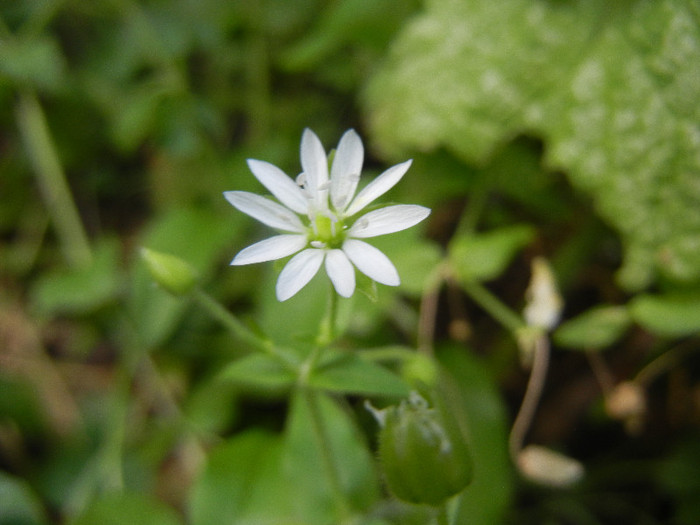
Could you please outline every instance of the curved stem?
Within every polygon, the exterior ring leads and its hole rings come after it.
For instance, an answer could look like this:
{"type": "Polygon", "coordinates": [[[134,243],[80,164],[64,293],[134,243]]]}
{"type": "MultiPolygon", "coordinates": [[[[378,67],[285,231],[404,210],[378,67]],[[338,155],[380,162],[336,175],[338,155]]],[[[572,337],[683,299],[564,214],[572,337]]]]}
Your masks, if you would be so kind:
{"type": "Polygon", "coordinates": [[[509,438],[509,450],[512,460],[517,463],[518,456],[523,446],[525,436],[532,422],[537,406],[539,402],[545,381],[549,365],[550,349],[548,337],[543,334],[536,340],[534,353],[532,367],[525,394],[520,408],[513,425],[511,431],[509,438]]]}

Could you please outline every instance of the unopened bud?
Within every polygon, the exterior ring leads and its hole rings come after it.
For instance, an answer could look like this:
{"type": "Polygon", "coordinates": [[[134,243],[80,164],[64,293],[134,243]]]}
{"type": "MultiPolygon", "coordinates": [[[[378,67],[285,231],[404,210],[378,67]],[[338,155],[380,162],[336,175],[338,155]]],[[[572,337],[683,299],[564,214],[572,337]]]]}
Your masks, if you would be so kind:
{"type": "Polygon", "coordinates": [[[643,417],[646,410],[646,398],[644,390],[640,385],[632,381],[626,381],[617,385],[605,399],[605,405],[606,411],[610,417],[616,419],[624,421],[627,430],[631,433],[636,433],[641,429],[643,421],[643,417]]]}
{"type": "Polygon", "coordinates": [[[559,322],[563,306],[563,301],[559,293],[553,271],[545,258],[537,257],[532,262],[532,275],[530,283],[525,295],[527,303],[523,313],[527,324],[534,327],[538,327],[548,331],[554,328],[559,322]]]}
{"type": "Polygon", "coordinates": [[[541,484],[556,487],[567,487],[580,480],[584,473],[584,467],[579,461],[544,447],[536,445],[528,445],[518,454],[517,464],[520,471],[526,478],[541,484]]]}
{"type": "Polygon", "coordinates": [[[141,250],[141,255],[146,264],[151,276],[158,285],[174,295],[184,295],[193,290],[197,280],[195,271],[189,263],[173,255],[155,251],[144,247],[141,250]]]}
{"type": "Polygon", "coordinates": [[[471,482],[473,470],[472,463],[467,444],[463,436],[444,423],[439,412],[429,407],[427,401],[415,392],[408,401],[404,401],[397,407],[390,407],[380,412],[383,425],[379,437],[379,454],[388,487],[395,496],[410,503],[438,505],[460,492],[471,482]]]}

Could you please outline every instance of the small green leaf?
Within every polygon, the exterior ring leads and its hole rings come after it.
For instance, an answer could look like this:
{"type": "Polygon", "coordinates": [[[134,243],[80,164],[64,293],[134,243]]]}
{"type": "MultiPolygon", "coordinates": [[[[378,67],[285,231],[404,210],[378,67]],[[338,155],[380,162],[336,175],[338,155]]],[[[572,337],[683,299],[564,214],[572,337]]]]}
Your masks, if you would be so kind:
{"type": "Polygon", "coordinates": [[[351,394],[406,397],[410,390],[407,384],[396,375],[385,368],[379,365],[364,359],[355,354],[335,351],[331,350],[321,362],[319,368],[312,373],[308,380],[309,386],[334,392],[351,394]]]}
{"type": "Polygon", "coordinates": [[[372,239],[371,243],[384,252],[397,268],[401,281],[399,288],[405,294],[419,297],[423,292],[431,274],[442,259],[442,253],[440,247],[433,242],[421,237],[419,228],[395,235],[391,235],[376,239],[372,239]]]}
{"type": "Polygon", "coordinates": [[[177,525],[181,523],[174,511],[163,504],[149,498],[143,494],[131,493],[115,493],[105,495],[91,503],[87,508],[71,525],[92,525],[96,524],[107,525],[120,525],[127,523],[134,525],[177,525]]]}
{"type": "Polygon", "coordinates": [[[634,320],[646,329],[655,334],[666,337],[680,337],[700,333],[700,298],[696,295],[672,295],[644,295],[638,296],[630,302],[629,307],[630,314],[634,320]]]}
{"type": "Polygon", "coordinates": [[[252,354],[235,361],[224,368],[218,376],[220,380],[232,382],[242,387],[258,391],[273,393],[287,391],[296,381],[296,374],[279,359],[268,355],[260,354],[252,354]]]}
{"type": "Polygon", "coordinates": [[[553,334],[554,342],[559,346],[581,350],[602,349],[615,343],[624,333],[632,322],[628,310],[623,306],[598,306],[587,311],[572,319],[561,324],[553,334]]]}
{"type": "Polygon", "coordinates": [[[16,87],[27,88],[34,88],[42,90],[55,90],[60,87],[65,78],[65,60],[57,43],[54,39],[44,35],[30,40],[21,40],[9,41],[4,38],[0,46],[0,80],[4,77],[8,77],[16,87]]]}
{"type": "Polygon", "coordinates": [[[39,499],[26,482],[20,478],[16,478],[4,472],[0,471],[0,524],[5,525],[42,525],[47,523],[46,517],[44,511],[41,506],[39,499]]]}
{"type": "Polygon", "coordinates": [[[491,231],[487,233],[457,235],[451,242],[449,248],[449,259],[458,277],[464,281],[485,281],[493,279],[502,274],[517,252],[531,241],[534,235],[534,231],[530,226],[522,225],[516,225],[491,231]]]}
{"type": "Polygon", "coordinates": [[[42,275],[33,287],[32,294],[35,305],[42,313],[51,314],[59,313],[66,314],[86,313],[94,310],[115,299],[121,290],[122,278],[122,272],[119,264],[120,256],[119,244],[115,240],[107,239],[96,246],[91,264],[85,268],[71,269],[62,269],[42,275]]]}

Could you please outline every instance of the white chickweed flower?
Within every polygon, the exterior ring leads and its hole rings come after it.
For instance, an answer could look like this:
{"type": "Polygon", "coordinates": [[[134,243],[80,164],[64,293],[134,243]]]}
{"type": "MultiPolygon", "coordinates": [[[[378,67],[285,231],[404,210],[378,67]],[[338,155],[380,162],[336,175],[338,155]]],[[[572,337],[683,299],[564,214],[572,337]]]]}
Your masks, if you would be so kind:
{"type": "Polygon", "coordinates": [[[245,248],[235,256],[231,265],[244,265],[279,259],[296,253],[279,274],[276,290],[278,300],[283,301],[293,296],[311,280],[325,261],[325,270],[339,295],[349,298],[355,291],[355,274],[353,266],[376,282],[392,286],[400,285],[399,273],[385,254],[361,239],[397,232],[413,226],[425,219],[431,212],[428,208],[417,205],[391,205],[358,215],[363,209],[398,183],[410,166],[410,160],[389,168],[355,195],[363,163],[364,151],[360,137],[351,128],[341,137],[329,173],[328,158],[319,138],[309,129],[305,129],[302,136],[300,152],[302,172],[295,181],[274,165],[260,160],[248,159],[248,165],[254,175],[279,202],[259,195],[243,191],[226,191],[223,196],[237,209],[281,233],[245,248]]]}

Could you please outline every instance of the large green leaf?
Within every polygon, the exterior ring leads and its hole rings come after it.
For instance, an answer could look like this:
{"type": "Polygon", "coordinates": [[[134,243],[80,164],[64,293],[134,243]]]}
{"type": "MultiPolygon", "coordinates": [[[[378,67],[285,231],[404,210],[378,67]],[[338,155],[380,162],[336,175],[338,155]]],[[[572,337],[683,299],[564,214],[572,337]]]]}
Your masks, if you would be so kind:
{"type": "Polygon", "coordinates": [[[338,402],[323,393],[299,389],[292,398],[289,419],[287,423],[285,439],[285,459],[284,464],[288,481],[295,494],[293,501],[296,516],[304,517],[304,523],[339,523],[344,513],[339,501],[340,496],[354,511],[364,511],[377,501],[379,494],[378,478],[372,456],[350,413],[342,409],[338,402]],[[331,476],[335,477],[341,494],[334,493],[331,476]]]}
{"type": "Polygon", "coordinates": [[[319,367],[309,376],[308,383],[312,387],[339,393],[354,394],[404,397],[409,394],[409,386],[396,375],[385,368],[353,353],[328,350],[319,367]]]}
{"type": "Polygon", "coordinates": [[[386,153],[399,154],[413,149],[430,150],[444,145],[470,162],[485,162],[499,145],[522,133],[536,133],[545,139],[547,163],[566,172],[574,185],[592,195],[599,214],[620,232],[627,253],[619,278],[629,290],[647,286],[660,274],[682,282],[700,280],[700,104],[700,10],[693,0],[669,0],[613,2],[602,0],[572,0],[552,2],[541,0],[430,0],[424,15],[415,19],[399,37],[387,62],[369,84],[365,102],[376,140],[386,153]]]}
{"type": "Polygon", "coordinates": [[[89,525],[99,523],[105,525],[118,525],[124,523],[129,523],[135,525],[177,525],[181,522],[174,511],[163,504],[145,495],[136,493],[112,493],[103,496],[93,501],[81,515],[71,525],[89,525]]]}
{"type": "Polygon", "coordinates": [[[482,363],[462,346],[443,346],[438,353],[438,359],[447,372],[441,383],[448,405],[452,407],[456,421],[467,430],[474,466],[474,480],[457,499],[454,524],[487,525],[503,522],[503,518],[510,505],[513,492],[513,476],[507,450],[507,413],[493,380],[482,363]]]}
{"type": "Polygon", "coordinates": [[[282,443],[280,437],[264,432],[255,430],[242,433],[218,446],[209,456],[207,464],[193,489],[189,508],[190,522],[194,525],[225,524],[296,525],[303,523],[290,513],[290,500],[293,491],[282,473],[281,462],[282,443]]]}

